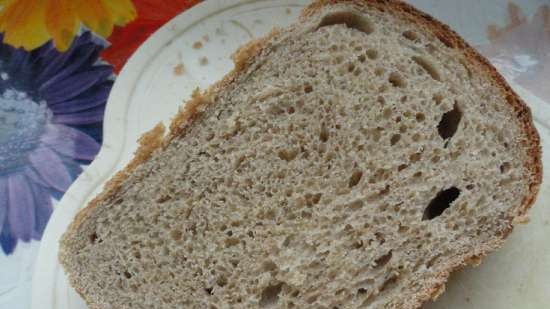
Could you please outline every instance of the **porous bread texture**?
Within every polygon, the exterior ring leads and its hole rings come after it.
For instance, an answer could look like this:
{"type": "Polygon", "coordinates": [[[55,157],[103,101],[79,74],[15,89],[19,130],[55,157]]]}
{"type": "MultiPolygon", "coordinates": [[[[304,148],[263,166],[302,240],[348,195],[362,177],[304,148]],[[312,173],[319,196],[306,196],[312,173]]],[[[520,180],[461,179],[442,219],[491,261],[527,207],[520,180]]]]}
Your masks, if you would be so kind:
{"type": "Polygon", "coordinates": [[[197,95],[173,126],[171,136],[162,143],[151,134],[145,144],[152,144],[107,188],[106,192],[80,214],[62,240],[60,258],[70,280],[92,308],[415,308],[440,293],[450,272],[461,265],[479,263],[481,257],[500,246],[512,229],[512,220],[523,215],[534,199],[540,182],[540,149],[528,110],[490,67],[450,30],[408,6],[394,1],[318,1],[306,10],[301,22],[242,49],[236,71],[201,97],[197,95]]]}

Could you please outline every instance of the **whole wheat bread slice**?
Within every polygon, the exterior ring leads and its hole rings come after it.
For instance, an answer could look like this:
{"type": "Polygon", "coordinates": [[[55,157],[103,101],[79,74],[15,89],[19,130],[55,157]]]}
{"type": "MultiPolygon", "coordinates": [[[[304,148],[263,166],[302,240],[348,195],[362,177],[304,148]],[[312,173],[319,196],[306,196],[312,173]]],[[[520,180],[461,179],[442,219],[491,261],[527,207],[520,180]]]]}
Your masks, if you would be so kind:
{"type": "Polygon", "coordinates": [[[477,264],[484,256],[500,246],[531,205],[542,181],[539,139],[531,120],[530,111],[492,67],[448,27],[408,5],[395,1],[316,1],[304,11],[298,23],[245,46],[235,56],[236,70],[203,94],[196,94],[174,121],[166,139],[161,126],[144,136],[136,157],[76,219],[62,239],[60,259],[73,285],[93,309],[189,308],[418,308],[424,301],[439,296],[451,271],[468,264],[477,264]]]}

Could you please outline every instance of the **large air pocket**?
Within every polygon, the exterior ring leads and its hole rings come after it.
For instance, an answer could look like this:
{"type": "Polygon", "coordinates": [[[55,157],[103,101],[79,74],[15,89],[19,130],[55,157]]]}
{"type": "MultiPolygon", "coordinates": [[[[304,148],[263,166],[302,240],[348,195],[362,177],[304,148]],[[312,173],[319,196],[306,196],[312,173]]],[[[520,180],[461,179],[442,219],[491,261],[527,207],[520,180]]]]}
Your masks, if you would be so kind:
{"type": "Polygon", "coordinates": [[[339,24],[343,24],[349,28],[358,30],[367,34],[371,34],[374,30],[374,25],[370,21],[360,14],[356,12],[350,11],[341,11],[337,12],[330,13],[323,17],[316,30],[323,27],[335,25],[339,24]]]}

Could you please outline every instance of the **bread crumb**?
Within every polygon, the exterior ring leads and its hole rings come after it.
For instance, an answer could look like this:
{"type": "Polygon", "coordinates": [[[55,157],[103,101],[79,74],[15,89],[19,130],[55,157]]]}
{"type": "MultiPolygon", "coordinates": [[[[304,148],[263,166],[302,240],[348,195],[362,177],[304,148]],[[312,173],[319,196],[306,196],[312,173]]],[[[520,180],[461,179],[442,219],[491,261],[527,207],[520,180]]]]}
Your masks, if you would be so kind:
{"type": "Polygon", "coordinates": [[[200,41],[195,41],[197,42],[193,43],[192,47],[195,49],[199,49],[203,47],[203,43],[200,41]]]}
{"type": "Polygon", "coordinates": [[[285,11],[287,15],[290,15],[292,12],[290,8],[287,8],[285,11]]]}
{"type": "Polygon", "coordinates": [[[183,75],[185,73],[185,69],[183,63],[180,63],[175,66],[173,71],[174,75],[179,76],[183,75]]]}
{"type": "Polygon", "coordinates": [[[513,224],[526,224],[530,222],[530,218],[529,217],[524,215],[525,216],[519,216],[514,218],[513,220],[513,224]]]}
{"type": "Polygon", "coordinates": [[[208,34],[206,34],[201,38],[205,41],[203,42],[209,42],[210,39],[208,34]]]}
{"type": "Polygon", "coordinates": [[[201,57],[199,60],[200,65],[204,66],[207,65],[208,65],[209,61],[207,57],[201,57]]]}
{"type": "Polygon", "coordinates": [[[472,300],[468,297],[466,297],[465,301],[466,299],[466,303],[467,301],[468,303],[472,300]]]}

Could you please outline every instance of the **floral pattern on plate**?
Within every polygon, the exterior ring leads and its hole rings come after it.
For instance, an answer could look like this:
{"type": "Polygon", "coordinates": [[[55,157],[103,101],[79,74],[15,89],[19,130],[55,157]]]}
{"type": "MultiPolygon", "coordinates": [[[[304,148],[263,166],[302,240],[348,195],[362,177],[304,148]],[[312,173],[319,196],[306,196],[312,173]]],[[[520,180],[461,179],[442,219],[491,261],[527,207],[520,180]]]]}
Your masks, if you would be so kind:
{"type": "Polygon", "coordinates": [[[99,151],[102,137],[102,123],[106,100],[113,84],[111,65],[98,63],[98,56],[105,44],[94,37],[88,31],[75,40],[70,49],[65,53],[58,52],[51,43],[29,52],[3,44],[0,46],[0,131],[0,245],[6,254],[12,253],[18,241],[39,240],[52,212],[52,198],[59,199],[82,171],[81,165],[90,163],[99,151]]]}
{"type": "Polygon", "coordinates": [[[0,32],[5,34],[4,42],[15,47],[21,47],[27,50],[32,50],[41,46],[51,39],[58,50],[65,51],[69,48],[82,23],[89,29],[103,37],[109,37],[115,26],[123,26],[135,18],[136,12],[131,0],[96,0],[92,1],[74,0],[6,0],[0,2],[4,6],[0,12],[0,32]]]}

